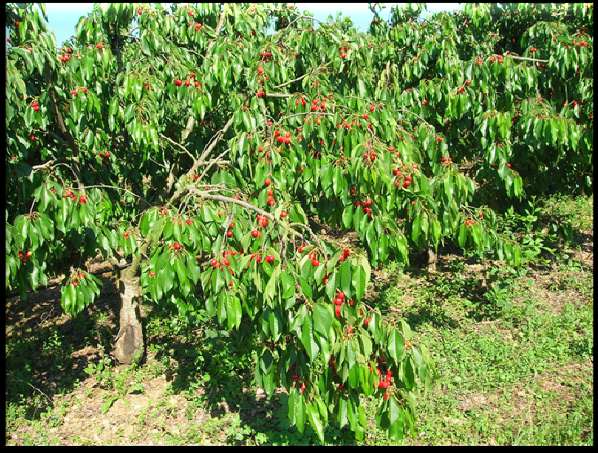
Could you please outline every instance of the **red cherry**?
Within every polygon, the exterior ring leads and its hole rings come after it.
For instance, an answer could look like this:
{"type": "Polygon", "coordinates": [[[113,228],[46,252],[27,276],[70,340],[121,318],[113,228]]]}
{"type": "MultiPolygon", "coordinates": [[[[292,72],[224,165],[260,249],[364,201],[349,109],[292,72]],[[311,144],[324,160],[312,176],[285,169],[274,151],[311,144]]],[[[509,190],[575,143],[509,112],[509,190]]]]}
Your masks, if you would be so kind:
{"type": "Polygon", "coordinates": [[[385,392],[383,396],[383,398],[385,401],[389,399],[389,393],[387,392],[385,392]]]}
{"type": "Polygon", "coordinates": [[[259,67],[258,65],[257,71],[259,75],[262,75],[264,72],[264,68],[260,65],[259,67]]]}
{"type": "Polygon", "coordinates": [[[194,26],[196,32],[200,31],[203,25],[200,23],[196,23],[194,26]]]}
{"type": "Polygon", "coordinates": [[[137,11],[137,15],[140,16],[141,16],[143,12],[142,8],[138,8],[137,11]]]}
{"type": "Polygon", "coordinates": [[[233,232],[232,230],[228,230],[226,234],[227,237],[229,238],[233,237],[233,232]]]}
{"type": "Polygon", "coordinates": [[[252,230],[251,234],[253,238],[258,238],[260,236],[260,232],[257,230],[252,230]]]}
{"type": "Polygon", "coordinates": [[[270,186],[272,181],[271,180],[270,178],[266,178],[264,182],[264,184],[266,187],[270,186]]]}
{"type": "Polygon", "coordinates": [[[192,225],[193,223],[192,219],[187,219],[186,222],[187,225],[192,225]]]}
{"type": "Polygon", "coordinates": [[[281,211],[280,216],[281,219],[286,218],[288,214],[287,211],[283,211],[285,210],[281,211]]]}
{"type": "Polygon", "coordinates": [[[339,306],[343,304],[343,300],[341,299],[337,296],[334,300],[335,301],[333,301],[335,305],[339,306]]]}
{"type": "Polygon", "coordinates": [[[369,318],[368,318],[364,319],[364,320],[363,324],[365,328],[369,328],[368,327],[370,321],[369,318]]]}
{"type": "Polygon", "coordinates": [[[87,199],[85,195],[81,195],[79,198],[79,203],[81,204],[85,204],[87,203],[87,199]]]}
{"type": "Polygon", "coordinates": [[[275,260],[274,256],[270,255],[269,255],[265,257],[265,261],[270,264],[275,260]]]}
{"type": "Polygon", "coordinates": [[[268,207],[269,206],[271,207],[274,206],[275,202],[274,198],[269,197],[267,200],[268,207]]]}
{"type": "Polygon", "coordinates": [[[342,317],[341,316],[341,306],[337,305],[335,307],[335,316],[338,318],[342,317]]]}
{"type": "Polygon", "coordinates": [[[185,86],[188,87],[190,86],[190,81],[188,78],[185,82],[185,86]]]}
{"type": "Polygon", "coordinates": [[[179,87],[182,85],[182,80],[178,79],[175,80],[175,84],[178,88],[179,87]]]}
{"type": "Polygon", "coordinates": [[[226,258],[224,258],[223,261],[222,261],[224,265],[228,267],[229,265],[230,267],[230,261],[226,258]]]}
{"type": "Polygon", "coordinates": [[[179,250],[180,250],[182,246],[181,245],[180,243],[176,242],[174,242],[173,247],[173,249],[178,251],[179,250]]]}
{"type": "Polygon", "coordinates": [[[210,263],[213,268],[215,268],[219,266],[219,264],[218,260],[214,259],[211,259],[210,263]]]}
{"type": "Polygon", "coordinates": [[[314,267],[318,267],[320,264],[320,262],[315,258],[314,257],[311,261],[312,266],[314,267]]]}

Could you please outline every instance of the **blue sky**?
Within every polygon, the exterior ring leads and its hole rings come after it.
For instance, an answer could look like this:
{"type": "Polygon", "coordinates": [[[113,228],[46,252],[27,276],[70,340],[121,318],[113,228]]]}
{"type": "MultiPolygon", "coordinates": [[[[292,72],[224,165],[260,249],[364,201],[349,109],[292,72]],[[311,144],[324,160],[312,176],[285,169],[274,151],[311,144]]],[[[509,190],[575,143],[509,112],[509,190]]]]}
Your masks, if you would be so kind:
{"type": "MultiPolygon", "coordinates": [[[[74,33],[75,27],[80,17],[86,15],[92,8],[92,3],[47,3],[46,5],[50,29],[55,32],[57,40],[59,46],[74,33]]],[[[346,16],[350,17],[358,29],[366,30],[372,18],[372,14],[369,10],[366,3],[295,3],[300,10],[306,10],[312,12],[315,18],[321,20],[326,20],[329,15],[335,16],[340,11],[346,16]]],[[[427,3],[428,14],[439,11],[452,11],[460,8],[460,3],[427,3]]],[[[383,3],[388,6],[383,10],[383,17],[388,17],[390,7],[396,5],[403,5],[403,3],[383,3]]]]}

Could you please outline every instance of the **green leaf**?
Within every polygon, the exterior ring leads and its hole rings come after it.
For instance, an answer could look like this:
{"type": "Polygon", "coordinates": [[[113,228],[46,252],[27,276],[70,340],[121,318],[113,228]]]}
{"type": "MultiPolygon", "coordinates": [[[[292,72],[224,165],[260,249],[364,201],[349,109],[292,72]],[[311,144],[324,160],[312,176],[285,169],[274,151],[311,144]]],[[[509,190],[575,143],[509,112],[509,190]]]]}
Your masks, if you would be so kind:
{"type": "Polygon", "coordinates": [[[349,261],[345,261],[341,264],[339,274],[340,272],[340,288],[344,293],[347,298],[351,297],[351,280],[352,276],[351,271],[351,266],[349,261]]]}
{"type": "Polygon", "coordinates": [[[395,329],[393,329],[389,336],[388,341],[387,347],[389,355],[394,361],[397,366],[400,363],[403,355],[404,347],[404,340],[400,333],[395,329]]]}
{"type": "Polygon", "coordinates": [[[329,331],[333,321],[333,315],[331,306],[318,303],[314,305],[312,314],[313,320],[313,326],[317,332],[321,333],[327,339],[329,335],[329,331]]]}
{"type": "Polygon", "coordinates": [[[350,228],[352,226],[353,210],[353,205],[349,205],[344,208],[342,215],[343,226],[346,228],[350,228]]]}
{"type": "Polygon", "coordinates": [[[364,296],[367,283],[367,276],[366,272],[363,267],[358,265],[353,268],[352,276],[352,284],[355,291],[355,296],[357,300],[361,300],[364,296]]]}
{"type": "Polygon", "coordinates": [[[313,338],[312,322],[310,317],[306,317],[303,322],[300,339],[310,360],[310,361],[314,361],[319,351],[319,347],[313,338]]]}
{"type": "Polygon", "coordinates": [[[317,406],[313,403],[307,403],[307,416],[311,426],[317,434],[319,439],[321,443],[324,443],[325,438],[324,437],[324,430],[323,426],[317,406]]]}

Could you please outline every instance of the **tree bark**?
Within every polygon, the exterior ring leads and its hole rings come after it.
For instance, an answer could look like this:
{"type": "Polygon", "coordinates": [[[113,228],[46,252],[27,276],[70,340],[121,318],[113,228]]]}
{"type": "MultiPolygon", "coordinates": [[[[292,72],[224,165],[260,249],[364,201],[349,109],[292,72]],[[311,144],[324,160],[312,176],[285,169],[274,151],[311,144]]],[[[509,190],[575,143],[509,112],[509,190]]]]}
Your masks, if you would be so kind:
{"type": "Polygon", "coordinates": [[[144,356],[145,348],[139,307],[139,303],[141,294],[139,279],[136,275],[136,266],[132,266],[122,272],[118,284],[118,288],[121,300],[121,304],[119,320],[119,333],[118,333],[113,354],[121,364],[130,364],[134,362],[140,362],[144,356]]]}
{"type": "Polygon", "coordinates": [[[436,272],[436,263],[437,259],[436,255],[432,249],[433,248],[428,248],[428,261],[427,265],[428,269],[428,272],[432,272],[430,273],[436,272]]]}

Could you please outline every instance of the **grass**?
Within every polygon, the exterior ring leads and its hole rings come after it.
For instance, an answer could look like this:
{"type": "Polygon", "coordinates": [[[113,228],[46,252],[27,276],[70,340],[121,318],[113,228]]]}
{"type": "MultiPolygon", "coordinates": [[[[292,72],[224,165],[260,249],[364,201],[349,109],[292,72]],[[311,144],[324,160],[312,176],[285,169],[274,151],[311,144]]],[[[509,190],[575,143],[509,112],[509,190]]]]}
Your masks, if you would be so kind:
{"type": "MultiPolygon", "coordinates": [[[[593,445],[593,329],[592,198],[557,198],[536,204],[527,216],[514,216],[504,223],[509,231],[528,235],[528,263],[520,269],[490,265],[485,280],[480,267],[459,256],[441,256],[437,272],[431,275],[416,269],[401,269],[393,262],[377,273],[373,302],[389,317],[407,319],[416,334],[416,341],[426,345],[433,357],[438,377],[433,387],[418,398],[417,432],[403,441],[407,445],[593,445]]],[[[166,308],[155,309],[147,317],[148,359],[140,366],[118,367],[107,357],[114,326],[114,307],[101,301],[83,316],[71,322],[61,315],[8,316],[6,419],[8,445],[86,445],[109,444],[211,445],[317,445],[316,435],[307,428],[303,436],[287,424],[285,394],[266,400],[251,383],[253,357],[251,339],[226,338],[214,323],[199,318],[195,324],[184,323],[166,308]]],[[[356,442],[349,431],[329,427],[326,432],[327,444],[391,445],[387,437],[372,424],[363,442],[356,442]]],[[[373,413],[374,401],[363,400],[367,413],[373,413]]]]}

